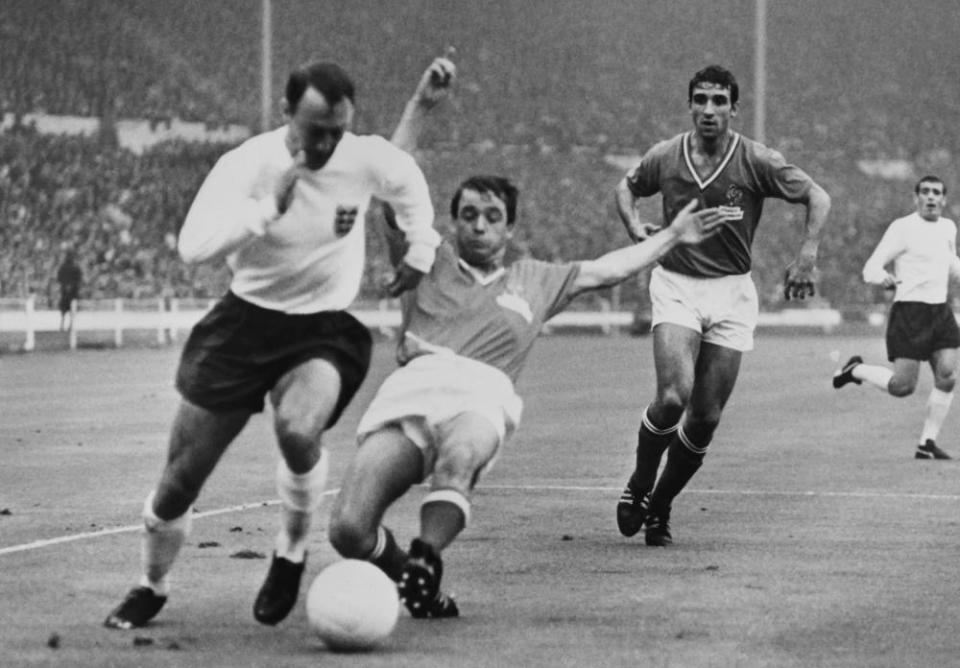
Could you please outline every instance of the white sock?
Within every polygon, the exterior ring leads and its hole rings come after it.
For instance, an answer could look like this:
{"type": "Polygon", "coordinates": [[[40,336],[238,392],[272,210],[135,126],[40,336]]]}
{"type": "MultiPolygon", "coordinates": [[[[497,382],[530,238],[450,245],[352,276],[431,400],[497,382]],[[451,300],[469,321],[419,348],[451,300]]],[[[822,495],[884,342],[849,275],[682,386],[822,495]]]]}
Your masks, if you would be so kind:
{"type": "Polygon", "coordinates": [[[944,392],[937,389],[933,388],[926,403],[927,413],[919,443],[923,444],[928,440],[936,440],[940,430],[949,410],[953,397],[953,392],[944,392]]]}
{"type": "Polygon", "coordinates": [[[893,376],[893,371],[886,367],[874,365],[862,364],[858,364],[851,372],[853,377],[876,387],[884,392],[888,392],[888,387],[890,380],[893,376]]]}
{"type": "Polygon", "coordinates": [[[143,572],[139,585],[151,587],[156,594],[166,596],[169,591],[169,583],[168,574],[181,548],[189,534],[192,522],[192,507],[181,517],[167,521],[157,517],[153,510],[153,500],[156,493],[152,492],[147,498],[143,509],[144,531],[141,544],[141,561],[143,572]]]}
{"type": "Polygon", "coordinates": [[[325,487],[328,469],[328,459],[325,452],[321,452],[321,456],[314,468],[304,474],[294,474],[282,458],[278,464],[276,477],[278,493],[281,501],[281,513],[280,528],[276,540],[276,555],[295,563],[304,562],[309,530],[313,516],[320,505],[325,487]]]}

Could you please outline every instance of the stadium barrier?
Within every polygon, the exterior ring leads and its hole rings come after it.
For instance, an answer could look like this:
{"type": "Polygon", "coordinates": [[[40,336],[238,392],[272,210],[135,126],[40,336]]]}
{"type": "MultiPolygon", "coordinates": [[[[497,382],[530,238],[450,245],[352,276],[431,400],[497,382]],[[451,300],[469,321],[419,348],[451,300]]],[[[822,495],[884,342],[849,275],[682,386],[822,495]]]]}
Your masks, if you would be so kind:
{"type": "MultiPolygon", "coordinates": [[[[83,332],[112,332],[112,344],[117,347],[124,346],[124,333],[133,330],[154,332],[157,345],[167,345],[177,341],[181,333],[189,330],[214,304],[215,300],[160,298],[151,300],[83,300],[73,303],[71,317],[67,317],[65,331],[70,349],[77,349],[79,334],[83,332]]],[[[0,334],[17,337],[22,343],[14,347],[24,351],[35,350],[37,333],[61,331],[61,314],[57,309],[38,308],[34,298],[22,299],[0,299],[0,334]]],[[[569,310],[557,315],[545,327],[545,334],[560,329],[594,330],[611,336],[634,325],[635,313],[613,308],[608,300],[598,300],[599,308],[591,311],[569,310]]],[[[840,326],[843,320],[840,311],[828,308],[803,308],[761,313],[758,327],[808,328],[828,333],[840,326]]],[[[402,319],[395,300],[382,300],[378,302],[361,304],[351,311],[362,323],[390,338],[402,319]]],[[[876,326],[883,325],[883,315],[873,313],[868,322],[876,326]]]]}

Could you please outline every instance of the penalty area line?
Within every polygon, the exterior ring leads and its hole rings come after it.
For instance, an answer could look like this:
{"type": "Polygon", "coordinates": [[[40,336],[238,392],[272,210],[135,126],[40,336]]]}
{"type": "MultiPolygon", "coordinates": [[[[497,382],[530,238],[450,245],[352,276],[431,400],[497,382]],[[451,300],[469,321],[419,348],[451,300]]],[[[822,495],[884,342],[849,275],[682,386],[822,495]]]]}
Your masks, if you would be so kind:
{"type": "MultiPolygon", "coordinates": [[[[846,498],[899,499],[960,501],[960,495],[955,494],[908,493],[886,492],[865,492],[851,491],[845,492],[806,490],[798,490],[704,489],[691,488],[683,490],[683,494],[747,496],[811,497],[846,498]]],[[[571,485],[481,485],[477,489],[481,492],[485,490],[516,491],[562,491],[605,492],[620,493],[624,487],[571,485]]]]}
{"type": "MultiPolygon", "coordinates": [[[[143,527],[142,523],[137,524],[98,530],[46,539],[0,548],[0,556],[33,550],[76,541],[103,537],[111,535],[140,531],[143,527]]],[[[280,504],[278,499],[236,505],[207,511],[197,512],[192,515],[193,519],[199,519],[232,513],[241,512],[255,508],[268,507],[280,504]]],[[[339,489],[324,491],[323,496],[335,495],[339,489]]]]}

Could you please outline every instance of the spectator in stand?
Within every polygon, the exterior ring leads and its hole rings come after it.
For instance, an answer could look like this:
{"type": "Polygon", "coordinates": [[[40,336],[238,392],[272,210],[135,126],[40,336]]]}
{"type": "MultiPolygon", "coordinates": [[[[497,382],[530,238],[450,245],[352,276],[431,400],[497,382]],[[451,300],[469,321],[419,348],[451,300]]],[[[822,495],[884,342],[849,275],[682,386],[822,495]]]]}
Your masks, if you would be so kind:
{"type": "Polygon", "coordinates": [[[72,330],[74,322],[73,323],[74,304],[79,298],[80,290],[83,280],[83,273],[76,261],[75,253],[68,249],[57,273],[57,279],[59,287],[60,332],[65,329],[72,330]]]}

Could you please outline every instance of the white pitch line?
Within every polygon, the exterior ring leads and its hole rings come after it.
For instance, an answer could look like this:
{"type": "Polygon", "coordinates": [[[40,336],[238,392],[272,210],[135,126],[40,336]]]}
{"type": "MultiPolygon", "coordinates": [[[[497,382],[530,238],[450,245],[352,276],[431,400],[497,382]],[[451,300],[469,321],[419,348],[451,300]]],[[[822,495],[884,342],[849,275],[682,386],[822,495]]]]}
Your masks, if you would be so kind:
{"type": "MultiPolygon", "coordinates": [[[[842,498],[858,498],[931,500],[960,501],[960,495],[951,494],[895,493],[865,492],[791,491],[696,489],[684,490],[683,494],[712,494],[742,496],[819,497],[842,498]]],[[[142,523],[41,540],[0,548],[0,556],[48,547],[65,543],[117,534],[134,532],[142,529],[142,523]]],[[[607,492],[616,493],[622,491],[622,487],[562,485],[483,485],[479,490],[524,491],[560,491],[607,492]]],[[[280,500],[270,500],[232,506],[195,513],[192,518],[198,519],[248,510],[256,508],[278,505],[280,500]]],[[[338,489],[324,491],[324,497],[338,493],[338,489]]]]}

